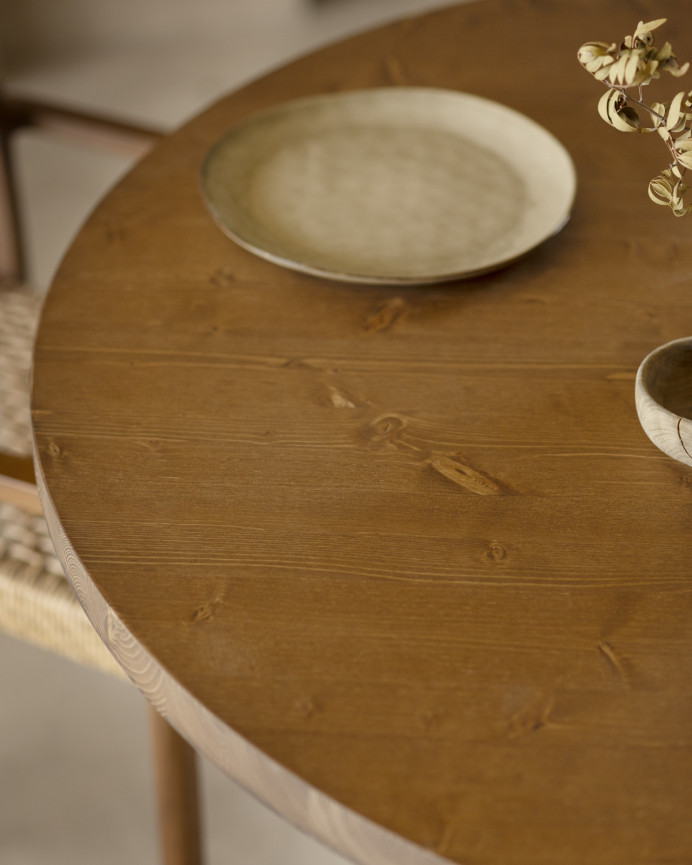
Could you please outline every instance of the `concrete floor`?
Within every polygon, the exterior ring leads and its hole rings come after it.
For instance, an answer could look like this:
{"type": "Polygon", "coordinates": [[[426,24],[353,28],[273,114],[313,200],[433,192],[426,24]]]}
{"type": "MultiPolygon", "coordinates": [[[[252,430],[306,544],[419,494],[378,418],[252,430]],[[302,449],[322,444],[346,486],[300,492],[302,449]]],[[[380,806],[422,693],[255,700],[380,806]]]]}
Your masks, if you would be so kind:
{"type": "MultiPolygon", "coordinates": [[[[145,120],[164,129],[174,128],[213,99],[267,69],[316,46],[382,21],[442,5],[438,0],[197,0],[124,0],[111,4],[87,0],[22,0],[22,13],[8,80],[13,88],[78,106],[102,107],[128,120],[145,120]],[[33,23],[37,34],[33,47],[26,29],[33,23]]],[[[157,862],[158,854],[144,699],[132,688],[5,637],[0,637],[0,865],[129,865],[157,862]]],[[[17,137],[16,150],[29,255],[29,282],[39,291],[45,291],[65,248],[93,206],[132,164],[132,156],[102,152],[28,131],[17,137]]],[[[285,823],[206,763],[201,763],[207,862],[246,865],[336,865],[343,860],[285,823]]]]}

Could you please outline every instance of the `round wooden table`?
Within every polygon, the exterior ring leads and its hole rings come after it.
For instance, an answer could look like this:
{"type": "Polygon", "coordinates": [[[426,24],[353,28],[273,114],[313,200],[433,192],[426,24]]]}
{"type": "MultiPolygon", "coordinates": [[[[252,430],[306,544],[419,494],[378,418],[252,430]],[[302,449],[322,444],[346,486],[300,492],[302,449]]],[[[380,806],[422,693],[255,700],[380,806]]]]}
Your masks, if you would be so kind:
{"type": "MultiPolygon", "coordinates": [[[[666,160],[658,137],[619,136],[596,116],[600,87],[577,65],[576,50],[586,40],[615,41],[661,12],[654,0],[484,0],[395,23],[319,51],[230,95],[165,140],[107,196],[80,232],[49,292],[36,347],[33,400],[36,443],[47,517],[68,573],[95,627],[142,691],[199,751],[304,830],[366,865],[421,865],[442,860],[473,865],[688,865],[692,858],[692,472],[655,449],[639,426],[632,397],[636,368],[656,345],[692,333],[692,224],[650,204],[645,186],[666,160]],[[572,219],[561,232],[515,264],[483,277],[442,286],[398,287],[351,285],[295,273],[254,256],[229,241],[213,223],[199,193],[199,172],[207,150],[229,127],[265,107],[310,94],[403,84],[457,89],[502,102],[543,124],[571,151],[580,180],[572,219]]],[[[683,0],[668,0],[666,29],[681,60],[692,57],[692,7],[683,0]]]]}

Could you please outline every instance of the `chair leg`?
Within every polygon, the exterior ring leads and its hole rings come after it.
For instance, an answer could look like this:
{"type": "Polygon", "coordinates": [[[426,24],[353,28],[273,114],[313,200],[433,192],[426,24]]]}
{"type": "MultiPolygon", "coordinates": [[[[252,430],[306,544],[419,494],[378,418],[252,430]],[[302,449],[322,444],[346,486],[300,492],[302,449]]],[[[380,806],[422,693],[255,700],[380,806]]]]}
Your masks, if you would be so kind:
{"type": "Polygon", "coordinates": [[[23,243],[17,191],[13,169],[10,139],[15,130],[28,127],[68,134],[91,145],[108,147],[134,158],[143,156],[163,134],[159,130],[140,127],[118,121],[107,116],[75,111],[59,106],[13,97],[0,90],[0,286],[14,284],[26,278],[26,251],[23,243]]]}
{"type": "Polygon", "coordinates": [[[0,284],[15,284],[24,277],[24,257],[20,237],[17,192],[15,188],[9,137],[9,130],[2,115],[2,107],[0,104],[0,284]]]}
{"type": "Polygon", "coordinates": [[[158,798],[158,808],[162,858],[164,865],[201,865],[202,859],[198,785],[197,780],[197,756],[194,750],[153,708],[149,707],[150,721],[158,798]]]}

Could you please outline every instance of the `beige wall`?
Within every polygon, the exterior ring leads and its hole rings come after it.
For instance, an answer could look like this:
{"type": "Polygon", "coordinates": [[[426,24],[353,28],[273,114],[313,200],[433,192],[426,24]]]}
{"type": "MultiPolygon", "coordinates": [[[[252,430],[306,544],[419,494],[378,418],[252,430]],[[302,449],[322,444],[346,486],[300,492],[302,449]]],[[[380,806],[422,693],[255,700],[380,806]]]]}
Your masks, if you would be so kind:
{"type": "Polygon", "coordinates": [[[167,40],[186,34],[194,38],[211,32],[216,36],[225,30],[232,34],[235,20],[242,20],[244,27],[255,20],[258,26],[267,21],[295,20],[296,14],[304,13],[314,0],[0,0],[0,36],[6,61],[14,68],[36,56],[81,49],[86,45],[110,46],[119,44],[167,40]]]}

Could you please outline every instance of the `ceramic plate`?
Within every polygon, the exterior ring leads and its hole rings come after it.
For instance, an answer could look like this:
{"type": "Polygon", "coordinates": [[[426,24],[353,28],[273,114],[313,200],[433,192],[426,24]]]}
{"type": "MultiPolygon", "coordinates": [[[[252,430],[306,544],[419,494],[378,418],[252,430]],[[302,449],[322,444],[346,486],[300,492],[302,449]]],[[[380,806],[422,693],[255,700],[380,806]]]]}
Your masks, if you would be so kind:
{"type": "Polygon", "coordinates": [[[575,190],[575,170],[566,149],[544,128],[510,108],[475,96],[446,90],[396,87],[319,96],[285,103],[252,117],[230,131],[210,150],[202,170],[202,195],[219,226],[238,244],[258,255],[289,268],[347,282],[426,284],[471,276],[503,266],[526,253],[563,227],[569,216],[575,190]]]}

